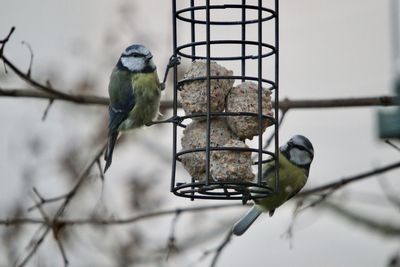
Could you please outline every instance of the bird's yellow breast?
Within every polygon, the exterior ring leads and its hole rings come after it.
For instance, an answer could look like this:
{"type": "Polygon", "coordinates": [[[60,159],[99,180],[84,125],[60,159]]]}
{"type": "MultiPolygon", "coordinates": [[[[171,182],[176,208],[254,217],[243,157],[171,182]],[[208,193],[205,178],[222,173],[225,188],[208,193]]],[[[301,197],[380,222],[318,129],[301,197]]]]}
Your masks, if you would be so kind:
{"type": "Polygon", "coordinates": [[[129,114],[129,116],[123,125],[122,130],[126,130],[135,128],[140,127],[151,122],[156,116],[159,110],[159,106],[161,93],[160,83],[156,71],[149,73],[137,73],[133,74],[131,79],[132,85],[135,101],[135,105],[129,114]]]}
{"type": "MultiPolygon", "coordinates": [[[[295,165],[289,161],[286,157],[279,153],[279,187],[277,192],[273,195],[269,197],[262,199],[256,201],[258,205],[262,206],[266,211],[272,210],[278,207],[288,200],[292,196],[300,190],[306,184],[307,178],[305,170],[295,165]]],[[[267,185],[271,187],[271,188],[275,188],[275,171],[272,171],[266,178],[267,185]]]]}

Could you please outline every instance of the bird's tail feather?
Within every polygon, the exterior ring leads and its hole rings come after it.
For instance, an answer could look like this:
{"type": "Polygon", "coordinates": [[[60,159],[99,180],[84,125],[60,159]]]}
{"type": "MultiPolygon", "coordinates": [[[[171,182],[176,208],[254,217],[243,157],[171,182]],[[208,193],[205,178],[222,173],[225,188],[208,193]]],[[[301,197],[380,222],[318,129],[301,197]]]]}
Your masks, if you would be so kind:
{"type": "Polygon", "coordinates": [[[263,210],[255,204],[246,214],[235,223],[232,229],[232,233],[235,235],[239,236],[246,232],[246,231],[258,217],[259,217],[263,210]]]}
{"type": "Polygon", "coordinates": [[[114,133],[109,134],[108,138],[108,142],[105,153],[104,158],[106,162],[104,170],[104,174],[110,166],[112,162],[112,159],[114,147],[118,136],[118,132],[114,132],[114,133]]]}

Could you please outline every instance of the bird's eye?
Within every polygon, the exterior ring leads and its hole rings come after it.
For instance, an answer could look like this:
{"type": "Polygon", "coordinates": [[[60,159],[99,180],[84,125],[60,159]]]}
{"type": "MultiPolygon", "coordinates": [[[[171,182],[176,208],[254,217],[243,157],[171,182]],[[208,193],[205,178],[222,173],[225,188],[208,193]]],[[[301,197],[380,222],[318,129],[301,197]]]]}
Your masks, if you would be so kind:
{"type": "Polygon", "coordinates": [[[131,56],[135,58],[142,57],[144,57],[144,55],[139,53],[133,53],[131,56]]]}

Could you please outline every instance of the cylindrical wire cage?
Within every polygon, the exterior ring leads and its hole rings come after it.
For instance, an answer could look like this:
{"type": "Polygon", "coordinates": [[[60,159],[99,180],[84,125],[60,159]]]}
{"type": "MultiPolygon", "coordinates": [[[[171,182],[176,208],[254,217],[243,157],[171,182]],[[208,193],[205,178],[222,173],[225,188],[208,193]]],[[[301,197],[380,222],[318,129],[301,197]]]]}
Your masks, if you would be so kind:
{"type": "Polygon", "coordinates": [[[171,190],[175,195],[192,199],[240,199],[244,201],[251,199],[268,197],[278,190],[279,184],[279,168],[275,168],[275,179],[273,188],[266,185],[262,178],[262,163],[273,161],[278,164],[279,138],[277,122],[279,114],[278,99],[278,76],[279,64],[278,55],[279,47],[278,0],[263,1],[257,0],[216,1],[212,0],[172,0],[173,42],[173,56],[182,58],[182,64],[174,67],[173,82],[174,86],[173,105],[173,116],[178,119],[173,122],[173,156],[171,186],[171,190]],[[216,80],[232,79],[238,82],[252,81],[258,84],[258,112],[216,112],[211,110],[211,81],[216,80]],[[228,117],[239,116],[256,117],[258,121],[258,130],[257,143],[254,147],[214,146],[210,140],[211,120],[217,117],[228,117]],[[254,154],[253,165],[257,172],[256,180],[251,181],[226,180],[219,181],[212,178],[210,172],[211,154],[218,151],[231,151],[254,154]],[[178,94],[183,84],[196,81],[206,81],[206,89],[207,108],[206,112],[182,115],[178,115],[178,94]],[[189,121],[202,118],[206,124],[206,129],[204,133],[206,138],[206,146],[192,149],[183,149],[178,152],[178,131],[180,127],[186,127],[189,121]],[[177,176],[177,166],[182,160],[182,156],[192,153],[205,153],[205,179],[201,180],[196,177],[181,178],[177,176]],[[184,60],[192,62],[196,60],[203,60],[206,64],[206,76],[185,78],[178,80],[178,68],[182,68],[184,60]],[[211,62],[221,62],[236,63],[239,75],[211,75],[211,62]],[[273,92],[274,108],[274,116],[263,115],[262,106],[262,87],[266,87],[273,92]],[[274,147],[274,152],[266,150],[263,135],[262,123],[267,119],[273,127],[274,147]],[[267,61],[270,67],[268,79],[263,74],[263,68],[267,61]],[[237,37],[221,38],[221,31],[230,32],[237,37]],[[181,44],[178,40],[184,39],[184,34],[187,39],[190,31],[190,40],[181,44]],[[237,54],[226,54],[228,50],[237,54]],[[264,41],[266,34],[269,40],[264,41]],[[269,31],[265,28],[268,23],[269,31]],[[184,32],[185,27],[189,30],[184,32]]]}

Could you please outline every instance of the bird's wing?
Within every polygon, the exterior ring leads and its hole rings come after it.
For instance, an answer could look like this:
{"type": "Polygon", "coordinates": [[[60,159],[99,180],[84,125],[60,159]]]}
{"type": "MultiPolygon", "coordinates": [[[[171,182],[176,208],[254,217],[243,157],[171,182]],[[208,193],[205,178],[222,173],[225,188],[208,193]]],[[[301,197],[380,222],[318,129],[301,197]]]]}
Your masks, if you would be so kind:
{"type": "MultiPolygon", "coordinates": [[[[275,173],[276,169],[275,164],[268,164],[265,169],[264,169],[262,173],[263,181],[264,182],[268,184],[268,186],[273,186],[267,179],[267,178],[275,175],[275,173]]],[[[274,184],[275,183],[275,179],[273,179],[274,184]]]]}
{"type": "MultiPolygon", "coordinates": [[[[302,186],[297,186],[297,188],[293,191],[291,193],[288,197],[287,200],[289,200],[295,196],[300,190],[301,192],[301,190],[305,184],[305,183],[304,181],[304,184],[300,185],[302,186]]],[[[305,174],[305,180],[306,182],[307,181],[307,177],[305,174]]]]}
{"type": "Polygon", "coordinates": [[[136,101],[135,102],[134,90],[130,77],[119,77],[122,75],[112,75],[109,87],[110,96],[109,117],[109,131],[112,132],[117,131],[122,122],[129,116],[129,112],[134,108],[136,101]]]}
{"type": "Polygon", "coordinates": [[[109,112],[108,139],[108,144],[105,153],[104,158],[106,161],[104,172],[108,169],[111,164],[112,160],[112,156],[114,148],[118,135],[118,129],[123,122],[128,118],[130,111],[134,108],[135,104],[134,90],[132,87],[132,83],[129,77],[120,77],[122,76],[114,73],[111,77],[109,88],[110,99],[109,112]]]}

